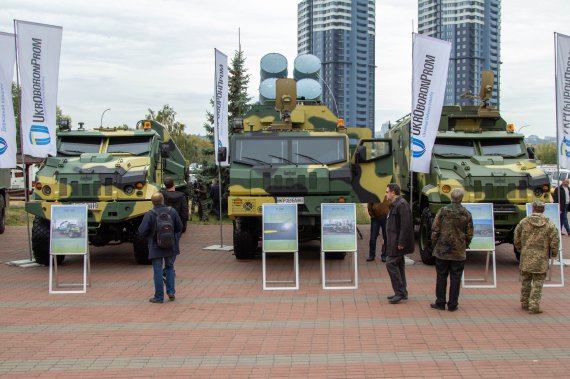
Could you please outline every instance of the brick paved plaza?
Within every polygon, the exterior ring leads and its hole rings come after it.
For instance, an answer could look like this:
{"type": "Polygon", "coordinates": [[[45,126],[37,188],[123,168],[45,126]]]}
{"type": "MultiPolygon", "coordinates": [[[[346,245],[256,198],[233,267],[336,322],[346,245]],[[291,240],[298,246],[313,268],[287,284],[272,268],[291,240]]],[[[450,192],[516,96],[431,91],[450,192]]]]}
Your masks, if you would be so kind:
{"type": "MultiPolygon", "coordinates": [[[[182,241],[182,252],[176,262],[177,296],[175,303],[153,304],[147,302],[153,291],[151,266],[134,265],[131,244],[91,249],[93,287],[84,294],[48,295],[48,269],[44,267],[20,268],[3,264],[9,261],[29,258],[26,227],[9,227],[0,239],[0,377],[158,377],[162,378],[285,377],[386,377],[475,378],[484,377],[527,378],[568,377],[570,368],[570,292],[568,288],[545,288],[542,304],[543,315],[531,315],[520,309],[517,263],[510,245],[499,246],[497,254],[498,289],[462,289],[459,312],[435,311],[428,306],[434,300],[435,268],[421,264],[418,252],[411,256],[417,264],[407,267],[409,301],[395,305],[388,304],[385,297],[391,294],[389,278],[381,260],[367,263],[368,225],[359,226],[365,238],[359,241],[359,290],[322,290],[320,280],[318,247],[307,245],[300,257],[300,289],[296,291],[262,291],[261,258],[239,262],[228,252],[201,250],[220,241],[219,225],[190,225],[182,241]]],[[[286,258],[274,257],[269,262],[269,276],[284,279],[292,262],[286,258]]],[[[74,275],[81,271],[82,259],[73,256],[61,268],[62,281],[80,279],[74,275]]],[[[483,276],[484,254],[472,253],[466,265],[466,274],[471,277],[483,276]]],[[[329,275],[349,275],[336,266],[347,266],[350,260],[330,262],[329,275]]],[[[231,244],[231,225],[226,225],[223,230],[224,242],[231,244]]],[[[570,245],[570,237],[563,237],[564,245],[570,245]]]]}

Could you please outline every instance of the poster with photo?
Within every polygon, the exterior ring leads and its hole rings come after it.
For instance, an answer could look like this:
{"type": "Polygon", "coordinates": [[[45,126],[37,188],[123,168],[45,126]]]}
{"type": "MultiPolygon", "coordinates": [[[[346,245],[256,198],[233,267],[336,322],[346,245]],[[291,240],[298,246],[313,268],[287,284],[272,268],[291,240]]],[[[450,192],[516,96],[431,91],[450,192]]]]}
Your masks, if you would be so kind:
{"type": "Polygon", "coordinates": [[[493,212],[493,203],[463,203],[462,205],[471,213],[473,221],[474,231],[474,236],[467,250],[480,251],[488,251],[495,250],[495,240],[493,212]]]}
{"type": "Polygon", "coordinates": [[[263,230],[262,234],[263,252],[294,252],[298,251],[298,238],[297,215],[297,204],[263,204],[262,217],[263,230]]]}
{"type": "Polygon", "coordinates": [[[82,255],[87,254],[88,243],[87,216],[87,205],[83,204],[75,205],[54,205],[51,209],[50,246],[50,253],[54,255],[82,255]]]}
{"type": "Polygon", "coordinates": [[[353,203],[348,204],[336,203],[321,204],[321,250],[328,252],[340,251],[343,252],[357,250],[356,211],[356,205],[353,203]]]}

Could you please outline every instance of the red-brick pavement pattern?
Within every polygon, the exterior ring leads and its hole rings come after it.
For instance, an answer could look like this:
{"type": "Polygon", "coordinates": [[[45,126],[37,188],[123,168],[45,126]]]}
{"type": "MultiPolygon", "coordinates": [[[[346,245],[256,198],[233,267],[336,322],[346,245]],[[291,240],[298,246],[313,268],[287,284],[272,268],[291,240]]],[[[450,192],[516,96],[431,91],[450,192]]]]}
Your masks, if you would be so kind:
{"type": "MultiPolygon", "coordinates": [[[[219,225],[191,225],[182,239],[182,252],[176,262],[177,297],[175,302],[152,304],[147,301],[153,292],[151,267],[135,265],[130,244],[91,249],[93,286],[84,294],[48,295],[48,269],[44,267],[22,268],[0,264],[0,377],[152,377],[210,378],[350,377],[393,378],[568,377],[570,366],[570,291],[566,288],[545,288],[541,315],[530,315],[520,309],[517,263],[510,245],[499,246],[497,255],[498,289],[462,289],[459,312],[435,311],[428,306],[434,300],[435,268],[421,264],[417,251],[411,258],[417,261],[414,266],[407,266],[409,301],[395,305],[388,304],[385,297],[391,294],[390,282],[382,261],[366,262],[369,226],[359,226],[365,238],[359,241],[359,290],[325,290],[321,289],[318,245],[304,246],[300,255],[300,289],[296,291],[262,291],[261,259],[237,262],[231,253],[202,250],[207,246],[220,243],[219,225]]],[[[26,227],[9,227],[0,238],[0,262],[29,258],[26,227]]],[[[268,261],[268,278],[284,280],[290,277],[293,263],[288,256],[271,256],[268,261]]],[[[62,281],[79,281],[83,261],[78,257],[68,257],[60,272],[62,281]]],[[[465,270],[469,277],[483,276],[485,254],[471,253],[465,270]]],[[[347,260],[328,262],[328,278],[346,278],[350,273],[347,260]]],[[[231,244],[231,228],[228,224],[223,231],[224,244],[231,244]]],[[[563,237],[564,245],[570,245],[570,237],[563,237]]]]}

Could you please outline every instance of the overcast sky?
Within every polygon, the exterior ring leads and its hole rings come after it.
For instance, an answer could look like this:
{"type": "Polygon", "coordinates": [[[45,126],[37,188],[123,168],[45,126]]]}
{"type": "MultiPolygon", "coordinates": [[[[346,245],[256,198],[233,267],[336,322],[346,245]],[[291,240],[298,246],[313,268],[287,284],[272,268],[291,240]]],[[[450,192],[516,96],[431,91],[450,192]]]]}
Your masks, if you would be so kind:
{"type": "MultiPolygon", "coordinates": [[[[241,43],[251,78],[249,92],[256,100],[259,83],[259,59],[266,54],[274,51],[285,55],[289,61],[291,74],[293,61],[296,56],[297,0],[272,1],[268,0],[105,0],[89,1],[67,0],[0,0],[0,31],[13,32],[13,19],[63,26],[58,103],[66,114],[71,116],[75,127],[77,122],[84,121],[87,128],[98,127],[103,110],[111,108],[105,115],[103,123],[108,126],[126,124],[133,126],[146,115],[148,108],[156,110],[169,103],[177,112],[177,120],[187,124],[187,133],[204,134],[203,124],[214,86],[214,47],[232,57],[238,46],[238,28],[241,28],[241,43]]],[[[570,0],[502,0],[501,70],[501,115],[518,128],[528,125],[522,131],[526,134],[555,135],[554,54],[553,32],[570,35],[570,0]]],[[[393,121],[408,113],[410,108],[411,48],[412,27],[417,28],[417,0],[377,0],[376,5],[376,127],[389,120],[393,121]]]]}

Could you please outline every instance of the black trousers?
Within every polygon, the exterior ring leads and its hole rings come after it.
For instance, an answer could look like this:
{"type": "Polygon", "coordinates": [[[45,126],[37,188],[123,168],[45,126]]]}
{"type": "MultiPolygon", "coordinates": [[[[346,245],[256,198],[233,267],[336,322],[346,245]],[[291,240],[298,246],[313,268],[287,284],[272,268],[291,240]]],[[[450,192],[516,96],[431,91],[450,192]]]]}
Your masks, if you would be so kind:
{"type": "Polygon", "coordinates": [[[407,286],[405,272],[405,264],[404,255],[396,257],[388,256],[386,262],[386,267],[391,280],[392,287],[395,295],[403,297],[408,294],[407,290],[407,286]]]}
{"type": "Polygon", "coordinates": [[[436,270],[437,274],[436,291],[436,304],[444,308],[447,302],[447,307],[453,309],[458,307],[458,299],[460,291],[461,278],[464,270],[465,261],[455,261],[436,258],[436,270]],[[450,279],[449,299],[446,303],[447,281],[448,275],[450,279]]]}

